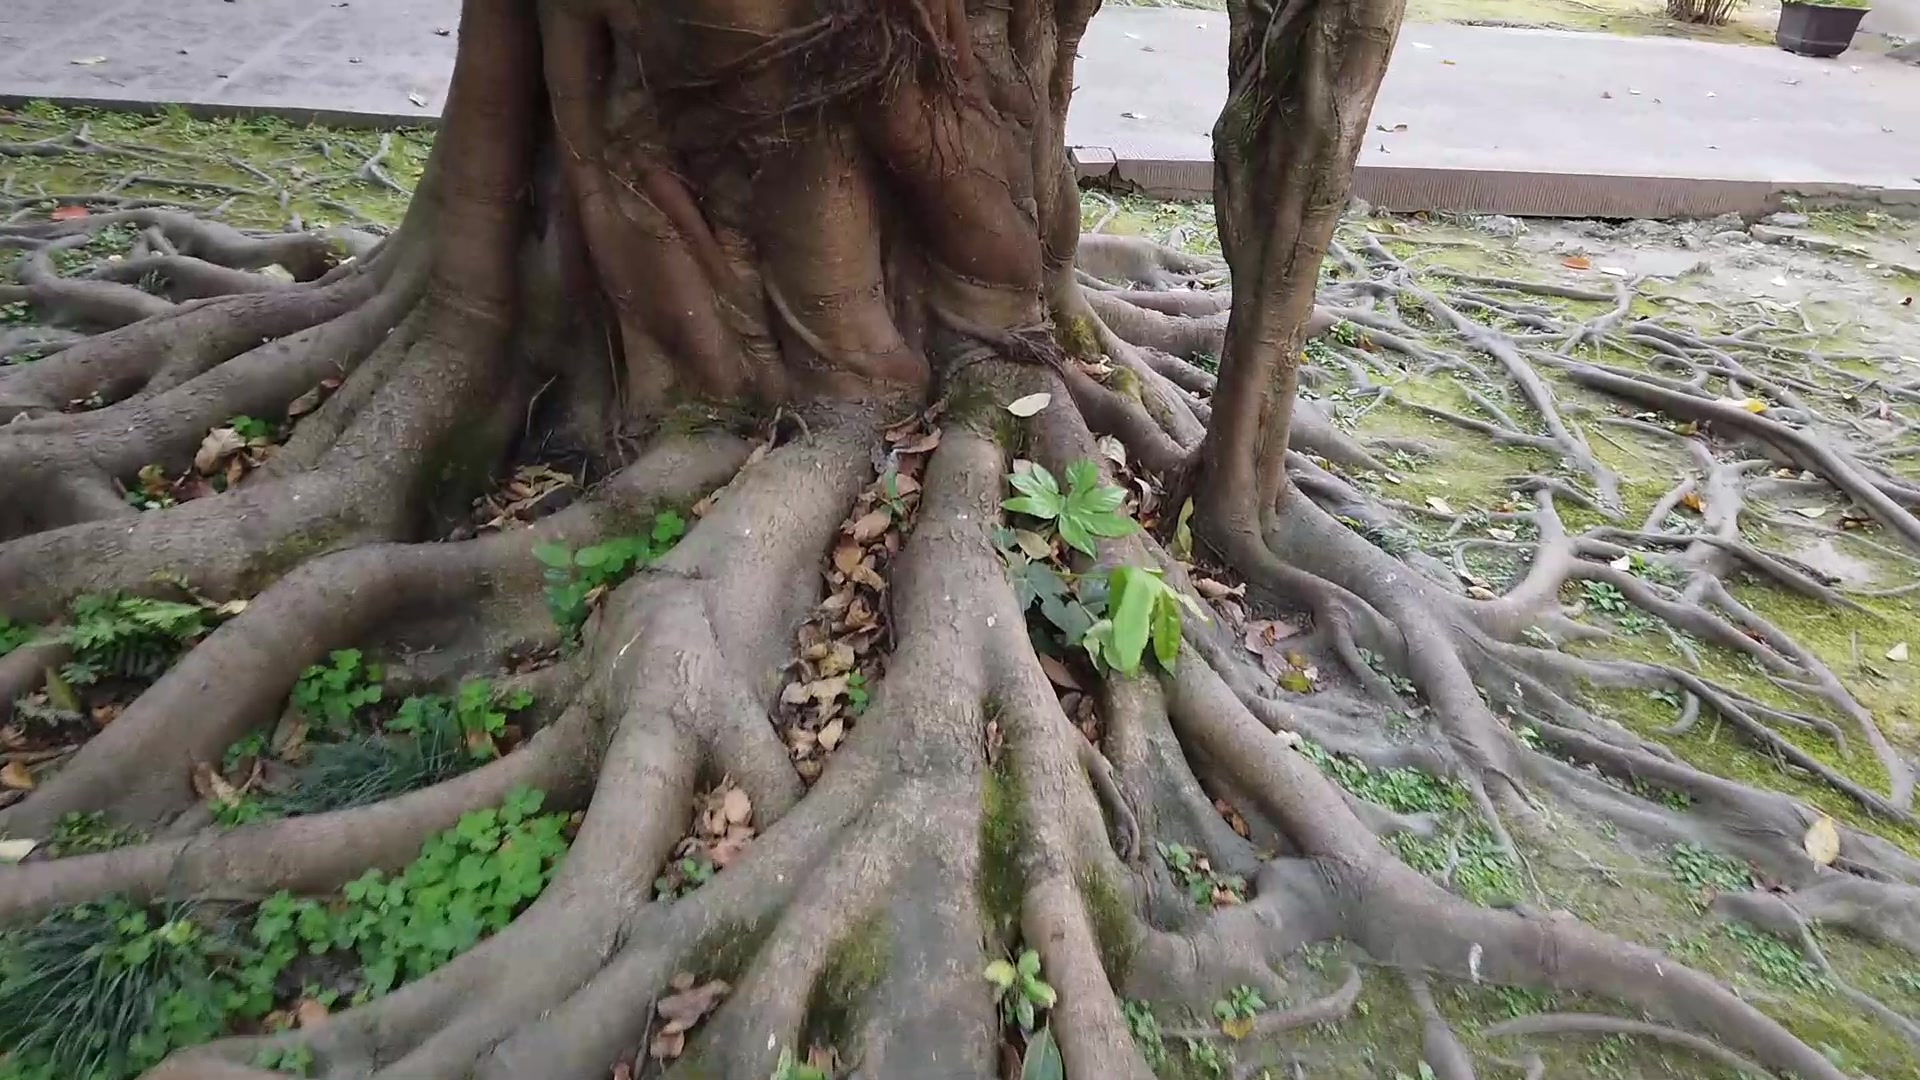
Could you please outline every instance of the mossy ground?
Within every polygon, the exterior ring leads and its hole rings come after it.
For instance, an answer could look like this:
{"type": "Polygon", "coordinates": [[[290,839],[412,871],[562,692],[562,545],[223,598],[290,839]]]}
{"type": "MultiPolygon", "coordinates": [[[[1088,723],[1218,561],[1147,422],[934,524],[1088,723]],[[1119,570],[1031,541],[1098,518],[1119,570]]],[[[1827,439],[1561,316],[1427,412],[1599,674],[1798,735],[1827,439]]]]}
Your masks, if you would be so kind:
{"type": "MultiPolygon", "coordinates": [[[[1832,990],[1785,943],[1717,919],[1677,871],[1671,853],[1550,810],[1546,824],[1515,836],[1526,857],[1524,899],[1540,907],[1569,910],[1602,929],[1671,953],[1723,979],[1849,1072],[1883,1078],[1917,1075],[1911,1048],[1832,990]]],[[[1387,460],[1393,471],[1360,478],[1378,495],[1419,509],[1438,501],[1457,512],[1522,509],[1512,478],[1548,473],[1590,491],[1585,476],[1530,446],[1503,446],[1417,410],[1420,404],[1488,420],[1450,380],[1397,373],[1385,364],[1369,375],[1393,393],[1380,401],[1335,380],[1312,391],[1336,422],[1364,438],[1398,437],[1431,447],[1418,461],[1387,460]]],[[[1920,652],[1920,597],[1859,598],[1867,614],[1828,606],[1744,575],[1726,583],[1736,599],[1790,633],[1832,668],[1903,753],[1920,757],[1920,671],[1883,657],[1899,641],[1920,652]]],[[[1671,260],[1678,233],[1657,225],[1637,235],[1536,223],[1529,237],[1502,240],[1456,220],[1400,217],[1348,222],[1342,240],[1352,249],[1367,231],[1435,284],[1437,269],[1604,289],[1607,277],[1574,272],[1561,261],[1584,249],[1594,267],[1639,253],[1671,260]]],[[[1610,1008],[1565,994],[1451,984],[1434,987],[1441,1009],[1483,1066],[1539,1049],[1558,1078],[1732,1077],[1709,1063],[1644,1040],[1611,1035],[1487,1040],[1482,1029],[1523,1012],[1610,1008]]],[[[1908,283],[1855,257],[1795,252],[1783,272],[1809,284],[1794,306],[1812,321],[1819,350],[1920,353],[1920,325],[1897,317],[1908,283]]],[[[1421,1025],[1399,977],[1363,965],[1365,987],[1354,1013],[1341,1024],[1294,1033],[1285,1046],[1311,1076],[1415,1080],[1420,1074],[1421,1025]]],[[[1633,411],[1543,370],[1571,423],[1583,430],[1596,456],[1620,476],[1624,521],[1636,528],[1657,500],[1694,467],[1677,441],[1599,422],[1633,411]]],[[[1688,735],[1665,740],[1680,757],[1714,773],[1789,795],[1920,854],[1920,831],[1888,821],[1705,717],[1688,735]]],[[[1722,271],[1715,251],[1715,269],[1644,282],[1632,313],[1727,332],[1759,313],[1784,314],[1753,305],[1748,276],[1780,270],[1722,271]]],[[[1165,204],[1099,195],[1082,202],[1087,226],[1106,218],[1106,231],[1149,236],[1198,252],[1217,253],[1210,206],[1165,204]]],[[[1844,979],[1909,1015],[1920,1012],[1920,961],[1842,933],[1821,932],[1821,945],[1844,979]]],[[[1692,640],[1701,673],[1764,701],[1839,720],[1831,710],[1780,687],[1743,656],[1692,640]]],[[[1615,629],[1612,640],[1569,647],[1570,651],[1687,666],[1668,632],[1587,610],[1580,617],[1615,629]]],[[[1881,589],[1914,580],[1915,564],[1869,545],[1900,545],[1876,525],[1826,539],[1881,589]]],[[[1814,212],[1812,229],[1854,243],[1911,244],[1911,225],[1863,211],[1814,212]]],[[[1787,732],[1794,745],[1870,789],[1884,790],[1885,775],[1856,737],[1845,750],[1818,733],[1787,732]]],[[[1642,692],[1593,692],[1596,710],[1647,736],[1675,721],[1675,705],[1642,692]]],[[[1280,1004],[1298,1004],[1332,990],[1340,972],[1328,957],[1309,951],[1288,974],[1297,990],[1280,1004]]],[[[1500,588],[1525,568],[1521,560],[1481,550],[1468,556],[1468,567],[1500,588]]],[[[1811,538],[1749,517],[1742,524],[1748,541],[1792,553],[1811,538]]],[[[1448,524],[1408,514],[1404,538],[1447,556],[1448,524]]],[[[1211,1075],[1172,1043],[1165,1077],[1211,1075]]],[[[1604,523],[1602,515],[1561,502],[1561,514],[1572,531],[1604,523]]],[[[1828,524],[1844,509],[1837,497],[1789,499],[1790,506],[1825,506],[1828,524]]],[[[1523,424],[1533,416],[1516,394],[1489,394],[1523,424]]],[[[1644,359],[1614,350],[1597,359],[1624,367],[1646,368],[1644,359]]],[[[1594,316],[1611,305],[1552,300],[1567,311],[1594,316]]],[[[1838,372],[1878,374],[1873,363],[1836,364],[1838,372]]],[[[1765,248],[1762,259],[1788,259],[1778,248],[1765,248]]]]}
{"type": "Polygon", "coordinates": [[[397,225],[426,160],[432,134],[423,130],[371,131],[296,125],[273,117],[201,121],[176,108],[148,114],[60,108],[43,102],[0,111],[0,142],[31,142],[64,137],[84,127],[90,139],[109,146],[142,148],[161,153],[66,155],[55,157],[0,158],[0,178],[14,194],[70,194],[103,192],[171,200],[208,209],[224,207],[218,218],[237,227],[280,230],[297,216],[307,228],[360,224],[397,225]],[[396,191],[356,174],[378,151],[384,136],[389,146],[380,166],[404,191],[396,191]],[[279,190],[287,192],[286,206],[280,204],[279,190]]]}

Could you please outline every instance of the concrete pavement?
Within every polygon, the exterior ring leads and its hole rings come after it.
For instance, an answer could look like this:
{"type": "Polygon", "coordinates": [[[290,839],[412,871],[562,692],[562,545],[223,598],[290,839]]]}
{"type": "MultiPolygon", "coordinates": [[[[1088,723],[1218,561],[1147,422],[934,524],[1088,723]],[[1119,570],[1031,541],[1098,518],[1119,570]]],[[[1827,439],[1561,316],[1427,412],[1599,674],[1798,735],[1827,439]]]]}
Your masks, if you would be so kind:
{"type": "MultiPolygon", "coordinates": [[[[1386,208],[1587,216],[1689,216],[1772,210],[1784,194],[1832,194],[1920,206],[1920,68],[1858,53],[1817,61],[1766,48],[1549,31],[1441,25],[1405,26],[1360,160],[1357,193],[1386,208]]],[[[456,42],[457,0],[0,0],[0,102],[35,98],[133,108],[173,102],[212,112],[270,112],[302,118],[369,123],[430,123],[442,106],[456,42]]],[[[1224,96],[1225,15],[1198,10],[1112,7],[1098,14],[1082,46],[1068,136],[1084,175],[1109,175],[1160,195],[1204,195],[1210,191],[1210,128],[1224,96]]]]}

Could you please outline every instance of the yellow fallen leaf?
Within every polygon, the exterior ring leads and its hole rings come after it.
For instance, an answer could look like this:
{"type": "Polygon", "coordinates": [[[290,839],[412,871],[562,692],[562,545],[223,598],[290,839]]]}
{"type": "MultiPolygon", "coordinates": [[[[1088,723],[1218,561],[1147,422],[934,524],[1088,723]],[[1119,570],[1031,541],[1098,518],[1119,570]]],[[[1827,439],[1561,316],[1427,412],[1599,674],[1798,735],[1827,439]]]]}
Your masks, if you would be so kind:
{"type": "Polygon", "coordinates": [[[1250,1018],[1236,1017],[1236,1018],[1221,1021],[1221,1031],[1230,1038],[1237,1041],[1245,1038],[1251,1033],[1254,1021],[1250,1018]]]}
{"type": "Polygon", "coordinates": [[[22,763],[16,760],[8,762],[4,767],[0,767],[0,786],[19,791],[32,791],[36,785],[30,770],[22,763]]]}
{"type": "Polygon", "coordinates": [[[1583,256],[1571,256],[1562,260],[1562,264],[1570,269],[1579,270],[1587,270],[1591,268],[1591,261],[1587,258],[1583,256]]]}
{"type": "Polygon", "coordinates": [[[1839,839],[1834,821],[1829,817],[1823,814],[1816,819],[1807,831],[1803,839],[1803,847],[1807,854],[1819,865],[1830,865],[1839,853],[1839,839]]]}

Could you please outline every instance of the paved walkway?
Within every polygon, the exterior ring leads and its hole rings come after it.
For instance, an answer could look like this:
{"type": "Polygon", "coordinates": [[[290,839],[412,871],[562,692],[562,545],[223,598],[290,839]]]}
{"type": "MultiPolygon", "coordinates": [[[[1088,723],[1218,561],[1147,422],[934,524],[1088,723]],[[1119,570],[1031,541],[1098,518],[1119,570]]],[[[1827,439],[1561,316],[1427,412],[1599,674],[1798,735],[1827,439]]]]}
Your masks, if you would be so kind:
{"type": "MultiPolygon", "coordinates": [[[[1785,193],[1830,193],[1920,205],[1920,68],[1864,54],[1816,61],[1772,49],[1645,38],[1462,26],[1405,26],[1373,119],[1356,184],[1360,195],[1389,208],[1590,216],[1671,216],[1771,210],[1785,193]]],[[[0,0],[0,101],[40,98],[141,107],[170,101],[225,112],[266,111],[332,120],[417,123],[438,116],[455,50],[456,0],[0,0]]],[[[1160,195],[1200,195],[1210,191],[1210,128],[1224,95],[1225,15],[1165,8],[1109,8],[1096,17],[1082,48],[1069,135],[1084,175],[1111,174],[1160,195]]]]}

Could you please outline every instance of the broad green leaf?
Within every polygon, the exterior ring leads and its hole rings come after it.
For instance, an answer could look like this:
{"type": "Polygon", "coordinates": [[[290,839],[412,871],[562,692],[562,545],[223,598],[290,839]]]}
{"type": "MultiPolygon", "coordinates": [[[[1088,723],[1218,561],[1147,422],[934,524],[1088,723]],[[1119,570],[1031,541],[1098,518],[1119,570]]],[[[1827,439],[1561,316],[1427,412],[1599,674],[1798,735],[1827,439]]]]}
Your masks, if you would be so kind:
{"type": "Polygon", "coordinates": [[[1035,950],[1027,949],[1020,954],[1015,965],[1019,974],[1031,978],[1038,975],[1041,965],[1039,954],[1035,950]]]}
{"type": "Polygon", "coordinates": [[[1015,556],[1008,559],[1009,578],[1023,610],[1038,602],[1042,604],[1063,602],[1067,595],[1067,583],[1056,570],[1044,563],[1015,556]]]}
{"type": "Polygon", "coordinates": [[[1159,579],[1146,569],[1129,566],[1113,568],[1109,576],[1110,614],[1113,624],[1109,661],[1116,670],[1130,675],[1137,670],[1150,636],[1152,612],[1157,598],[1165,588],[1159,579]]]}
{"type": "Polygon", "coordinates": [[[1163,585],[1153,607],[1151,632],[1155,655],[1162,668],[1170,672],[1174,670],[1179,653],[1181,634],[1180,607],[1174,600],[1176,593],[1163,585]]]}
{"type": "Polygon", "coordinates": [[[1111,619],[1102,618],[1094,622],[1079,641],[1082,647],[1096,664],[1111,666],[1109,658],[1113,628],[1113,623],[1111,619]]]}
{"type": "Polygon", "coordinates": [[[587,569],[595,568],[605,564],[617,554],[610,545],[599,545],[585,548],[576,553],[574,560],[579,567],[587,569]]]}
{"type": "Polygon", "coordinates": [[[556,569],[569,569],[572,565],[572,554],[565,546],[555,543],[548,543],[535,546],[532,551],[535,558],[543,564],[556,569]]]}
{"type": "Polygon", "coordinates": [[[1013,964],[1005,960],[995,960],[989,964],[983,973],[985,978],[996,986],[1004,989],[1013,986],[1018,971],[1013,964]]]}
{"type": "Polygon", "coordinates": [[[1061,515],[1057,522],[1061,539],[1071,547],[1090,556],[1097,555],[1092,536],[1088,532],[1079,518],[1068,515],[1061,515]]]}
{"type": "Polygon", "coordinates": [[[1057,482],[1050,472],[1037,463],[1027,462],[1024,470],[1018,469],[1009,475],[1009,482],[1016,491],[1034,500],[1037,505],[1048,508],[1049,512],[1035,515],[1048,518],[1057,516],[1065,501],[1057,482]]]}
{"type": "Polygon", "coordinates": [[[1090,491],[1102,485],[1098,465],[1091,459],[1082,458],[1070,464],[1066,471],[1069,492],[1081,492],[1090,491]]]}
{"type": "Polygon", "coordinates": [[[1057,1003],[1057,993],[1050,984],[1036,979],[1026,987],[1027,995],[1039,1008],[1052,1008],[1057,1003]]]}
{"type": "Polygon", "coordinates": [[[1059,516],[1061,505],[1035,496],[1020,496],[1004,500],[1001,504],[1003,508],[1011,512],[1019,513],[1042,519],[1053,519],[1059,516]]]}
{"type": "Polygon", "coordinates": [[[1067,642],[1081,641],[1096,620],[1086,605],[1078,601],[1059,597],[1041,599],[1040,608],[1042,616],[1061,632],[1067,642]]]}
{"type": "Polygon", "coordinates": [[[1190,522],[1194,511],[1193,501],[1189,498],[1183,504],[1178,516],[1173,539],[1175,557],[1182,560],[1190,560],[1192,556],[1192,535],[1190,522]]]}
{"type": "Polygon", "coordinates": [[[1050,1025],[1042,1028],[1029,1042],[1022,1065],[1021,1080],[1065,1080],[1064,1064],[1058,1047],[1051,1034],[1050,1025]]]}

